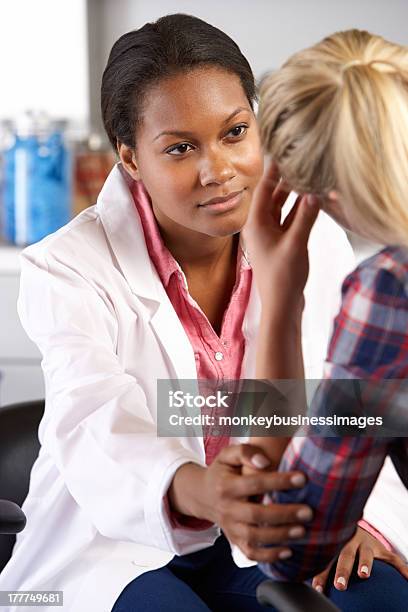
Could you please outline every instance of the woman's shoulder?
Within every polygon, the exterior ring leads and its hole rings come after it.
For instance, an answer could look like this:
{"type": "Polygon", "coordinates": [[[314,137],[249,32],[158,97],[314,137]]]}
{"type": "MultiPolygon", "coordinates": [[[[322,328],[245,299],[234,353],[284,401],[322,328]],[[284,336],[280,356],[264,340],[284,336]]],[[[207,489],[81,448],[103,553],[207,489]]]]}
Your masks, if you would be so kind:
{"type": "Polygon", "coordinates": [[[87,270],[98,277],[120,267],[124,268],[138,264],[139,268],[146,260],[146,245],[131,192],[120,167],[115,166],[109,175],[100,193],[96,204],[86,209],[57,231],[35,244],[25,249],[22,254],[22,261],[27,259],[34,263],[58,262],[82,271],[87,270]]]}
{"type": "Polygon", "coordinates": [[[70,262],[71,265],[78,261],[84,262],[92,256],[103,257],[109,256],[109,251],[106,236],[101,223],[98,211],[96,206],[91,206],[83,211],[68,223],[55,232],[47,236],[40,241],[24,249],[22,253],[23,262],[26,259],[33,261],[56,259],[56,260],[70,262]]]}

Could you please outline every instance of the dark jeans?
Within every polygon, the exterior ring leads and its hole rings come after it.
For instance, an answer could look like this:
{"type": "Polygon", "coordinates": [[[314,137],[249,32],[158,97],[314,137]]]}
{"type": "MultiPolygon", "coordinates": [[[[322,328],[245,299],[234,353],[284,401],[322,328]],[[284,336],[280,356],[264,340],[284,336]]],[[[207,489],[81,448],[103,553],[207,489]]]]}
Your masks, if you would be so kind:
{"type": "MultiPolygon", "coordinates": [[[[115,603],[112,612],[259,612],[267,610],[259,606],[256,600],[256,586],[266,578],[257,567],[238,568],[233,561],[229,544],[224,536],[220,536],[212,547],[190,554],[175,558],[165,567],[142,574],[127,585],[115,603]]],[[[376,560],[370,579],[362,580],[355,576],[351,579],[347,591],[339,592],[333,587],[329,589],[328,596],[343,612],[401,612],[407,608],[408,594],[408,582],[392,567],[376,560]]]]}
{"type": "Polygon", "coordinates": [[[333,587],[334,569],[330,578],[329,588],[326,588],[326,594],[334,604],[344,612],[401,612],[408,609],[408,582],[394,567],[375,559],[371,574],[369,579],[360,579],[357,575],[355,566],[346,591],[339,591],[333,587]]]}

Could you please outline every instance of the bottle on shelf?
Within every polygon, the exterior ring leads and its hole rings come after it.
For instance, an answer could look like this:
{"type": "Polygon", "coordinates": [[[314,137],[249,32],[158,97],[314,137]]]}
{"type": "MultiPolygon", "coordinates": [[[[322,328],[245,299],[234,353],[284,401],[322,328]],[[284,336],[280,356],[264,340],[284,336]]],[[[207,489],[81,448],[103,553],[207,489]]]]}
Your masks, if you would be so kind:
{"type": "Polygon", "coordinates": [[[1,228],[3,238],[9,242],[22,246],[37,242],[50,233],[55,231],[69,220],[71,213],[71,196],[72,184],[71,155],[65,139],[66,122],[61,120],[53,120],[44,113],[28,111],[14,121],[2,122],[1,194],[0,199],[2,223],[1,228]]]}
{"type": "Polygon", "coordinates": [[[97,197],[110,171],[117,160],[115,155],[109,145],[97,134],[95,133],[75,144],[73,167],[74,186],[73,191],[73,215],[77,214],[86,208],[96,203],[97,197]]]}

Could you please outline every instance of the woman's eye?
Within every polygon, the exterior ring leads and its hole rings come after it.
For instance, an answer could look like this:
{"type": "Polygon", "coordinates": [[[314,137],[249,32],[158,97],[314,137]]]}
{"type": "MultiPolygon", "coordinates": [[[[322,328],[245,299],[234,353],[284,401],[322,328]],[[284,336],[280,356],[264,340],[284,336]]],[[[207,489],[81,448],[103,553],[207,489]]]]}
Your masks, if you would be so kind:
{"type": "Polygon", "coordinates": [[[228,132],[227,136],[231,135],[234,137],[239,137],[243,135],[246,131],[248,127],[247,125],[243,124],[239,125],[238,125],[233,128],[228,132]]]}
{"type": "Polygon", "coordinates": [[[172,147],[166,150],[166,153],[172,155],[182,155],[188,152],[192,147],[190,144],[186,143],[182,143],[180,144],[172,147]]]}

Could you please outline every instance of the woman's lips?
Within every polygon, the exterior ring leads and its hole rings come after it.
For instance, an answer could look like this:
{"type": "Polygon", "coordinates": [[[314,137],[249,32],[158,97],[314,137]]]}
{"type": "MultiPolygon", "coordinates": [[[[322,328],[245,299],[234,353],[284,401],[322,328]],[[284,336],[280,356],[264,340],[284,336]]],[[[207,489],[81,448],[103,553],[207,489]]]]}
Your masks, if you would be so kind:
{"type": "Polygon", "coordinates": [[[231,210],[235,208],[240,205],[244,191],[246,191],[243,188],[241,191],[235,192],[225,197],[221,198],[214,198],[210,200],[206,203],[199,205],[200,208],[209,212],[226,212],[231,210]]]}

